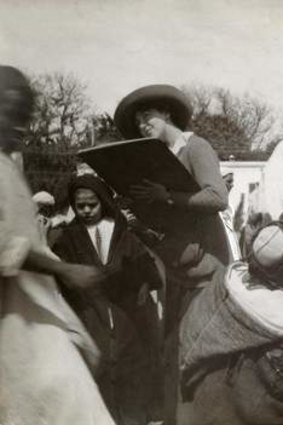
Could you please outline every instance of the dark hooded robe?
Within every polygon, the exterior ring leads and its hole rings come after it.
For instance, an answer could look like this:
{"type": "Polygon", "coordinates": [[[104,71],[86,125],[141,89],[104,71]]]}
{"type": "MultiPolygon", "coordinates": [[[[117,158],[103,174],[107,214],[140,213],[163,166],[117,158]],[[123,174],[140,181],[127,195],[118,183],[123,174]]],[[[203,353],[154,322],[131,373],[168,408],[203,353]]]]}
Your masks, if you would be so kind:
{"type": "Polygon", "coordinates": [[[102,278],[89,289],[70,289],[62,286],[62,293],[75,310],[98,345],[102,353],[102,363],[99,374],[96,379],[109,409],[119,424],[142,424],[156,415],[159,416],[159,406],[161,402],[161,366],[158,343],[158,319],[156,307],[149,293],[145,302],[140,306],[137,298],[142,287],[146,282],[151,290],[159,287],[160,281],[154,262],[143,245],[127,228],[126,221],[114,204],[111,191],[101,180],[91,175],[85,175],[76,178],[71,184],[69,193],[71,206],[74,206],[75,193],[78,188],[91,189],[101,200],[103,217],[113,218],[115,224],[110,244],[107,264],[102,264],[85,226],[77,217],[66,227],[54,246],[54,250],[58,256],[68,262],[96,266],[101,272],[102,278]]]}

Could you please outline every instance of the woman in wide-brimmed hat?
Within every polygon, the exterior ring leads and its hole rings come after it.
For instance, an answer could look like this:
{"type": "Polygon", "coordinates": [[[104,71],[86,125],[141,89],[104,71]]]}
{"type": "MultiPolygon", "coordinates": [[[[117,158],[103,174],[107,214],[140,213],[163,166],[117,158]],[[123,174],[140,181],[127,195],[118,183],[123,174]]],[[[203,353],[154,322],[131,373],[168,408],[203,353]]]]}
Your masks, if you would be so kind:
{"type": "MultiPolygon", "coordinates": [[[[155,250],[163,260],[167,269],[168,283],[167,287],[166,326],[168,339],[176,337],[177,325],[191,298],[203,286],[210,283],[216,271],[228,263],[230,258],[227,240],[223,224],[218,213],[227,207],[227,192],[220,173],[217,155],[207,141],[186,130],[192,113],[191,107],[185,95],[175,87],[168,85],[151,85],[138,89],[131,93],[122,100],[115,111],[114,120],[119,130],[126,139],[147,137],[159,139],[166,144],[173,154],[177,157],[198,183],[199,191],[192,193],[188,187],[188,192],[174,192],[161,185],[154,182],[142,183],[132,188],[132,197],[146,203],[154,203],[159,212],[153,218],[153,226],[158,225],[158,230],[163,232],[165,236],[161,243],[156,246],[155,250]]],[[[169,411],[169,423],[174,423],[174,414],[173,399],[177,397],[177,391],[167,397],[171,399],[165,404],[169,411]]],[[[168,371],[169,383],[168,387],[172,388],[172,377],[168,371]]]]}
{"type": "Polygon", "coordinates": [[[184,94],[173,86],[167,85],[150,85],[134,91],[124,98],[119,104],[115,112],[114,120],[119,130],[125,138],[129,139],[142,137],[142,134],[138,124],[136,114],[148,110],[149,108],[168,112],[173,124],[181,130],[183,131],[187,128],[192,112],[191,106],[184,94]]]}

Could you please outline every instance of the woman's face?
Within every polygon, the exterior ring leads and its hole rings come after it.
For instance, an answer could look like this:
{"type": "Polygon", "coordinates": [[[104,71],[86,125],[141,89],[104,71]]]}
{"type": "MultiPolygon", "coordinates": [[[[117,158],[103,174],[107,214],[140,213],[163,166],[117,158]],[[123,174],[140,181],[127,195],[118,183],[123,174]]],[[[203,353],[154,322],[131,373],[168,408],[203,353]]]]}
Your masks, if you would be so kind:
{"type": "Polygon", "coordinates": [[[97,223],[101,220],[102,216],[102,207],[100,199],[98,197],[92,190],[88,189],[81,188],[76,191],[75,196],[75,210],[76,216],[82,220],[85,225],[92,225],[97,223]]]}
{"type": "Polygon", "coordinates": [[[166,129],[170,118],[168,113],[160,111],[152,108],[147,110],[136,113],[136,123],[139,130],[142,136],[145,137],[155,138],[160,140],[165,141],[166,133],[166,129]]]}

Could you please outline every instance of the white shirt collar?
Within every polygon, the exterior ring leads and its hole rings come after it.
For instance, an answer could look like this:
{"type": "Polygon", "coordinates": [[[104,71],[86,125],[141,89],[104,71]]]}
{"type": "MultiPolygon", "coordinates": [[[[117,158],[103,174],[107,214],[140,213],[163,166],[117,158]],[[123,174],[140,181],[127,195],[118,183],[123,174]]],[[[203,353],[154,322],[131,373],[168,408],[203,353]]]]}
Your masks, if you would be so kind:
{"type": "Polygon", "coordinates": [[[189,139],[193,134],[193,132],[183,132],[177,139],[173,147],[168,149],[175,155],[177,155],[180,151],[187,143],[189,139]]]}
{"type": "Polygon", "coordinates": [[[96,229],[97,228],[99,228],[101,240],[100,252],[101,256],[101,260],[103,264],[107,264],[106,263],[108,259],[111,241],[114,229],[115,223],[113,219],[110,219],[107,218],[103,219],[97,224],[91,226],[87,226],[87,228],[88,232],[93,244],[96,249],[97,250],[96,229]]]}

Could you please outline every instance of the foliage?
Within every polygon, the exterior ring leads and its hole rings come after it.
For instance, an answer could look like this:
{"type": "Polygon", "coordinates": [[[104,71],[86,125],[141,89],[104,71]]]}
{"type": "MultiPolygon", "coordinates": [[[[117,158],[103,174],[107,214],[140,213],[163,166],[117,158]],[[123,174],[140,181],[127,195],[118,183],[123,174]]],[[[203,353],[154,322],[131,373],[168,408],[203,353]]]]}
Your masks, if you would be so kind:
{"type": "Polygon", "coordinates": [[[35,110],[29,133],[26,139],[24,150],[24,156],[25,172],[33,192],[41,190],[46,190],[52,193],[60,205],[66,201],[66,186],[72,173],[76,167],[76,152],[79,147],[85,146],[87,138],[87,133],[89,126],[89,116],[92,112],[85,92],[86,88],[73,76],[55,73],[50,75],[42,75],[32,78],[32,85],[35,95],[35,110]]]}
{"type": "Polygon", "coordinates": [[[72,74],[66,75],[56,73],[50,75],[46,74],[33,79],[33,87],[35,94],[36,104],[34,118],[31,127],[31,131],[29,139],[29,143],[34,146],[38,146],[54,144],[60,144],[60,147],[66,149],[71,146],[78,145],[84,142],[90,113],[90,107],[89,102],[85,93],[86,87],[81,84],[72,74]]]}
{"type": "Polygon", "coordinates": [[[77,162],[76,154],[78,149],[92,146],[109,141],[117,140],[121,137],[116,130],[112,119],[107,113],[96,114],[86,94],[86,87],[79,82],[72,74],[62,74],[56,73],[42,75],[32,78],[32,86],[35,96],[35,112],[25,144],[24,153],[25,172],[33,192],[47,190],[53,194],[60,206],[66,202],[67,191],[66,187],[71,175],[75,171],[77,162]]]}
{"type": "Polygon", "coordinates": [[[67,203],[67,186],[72,173],[76,170],[76,150],[75,148],[64,151],[59,149],[57,145],[43,146],[40,147],[28,148],[24,149],[24,163],[25,173],[33,193],[43,190],[47,191],[54,195],[59,209],[67,203]]]}
{"type": "Polygon", "coordinates": [[[227,90],[215,87],[195,86],[190,88],[183,87],[184,93],[188,96],[193,108],[193,114],[190,125],[191,129],[201,136],[209,140],[212,145],[218,153],[220,159],[227,160],[231,156],[238,160],[246,160],[267,159],[270,154],[271,149],[275,146],[282,137],[281,132],[276,131],[276,121],[274,112],[269,106],[255,98],[245,95],[241,97],[233,95],[227,90]]]}
{"type": "Polygon", "coordinates": [[[90,119],[90,124],[88,129],[87,138],[87,144],[91,146],[92,145],[96,145],[101,144],[107,142],[116,141],[122,139],[121,135],[117,129],[112,118],[107,113],[103,113],[98,115],[92,115],[90,119]]]}

